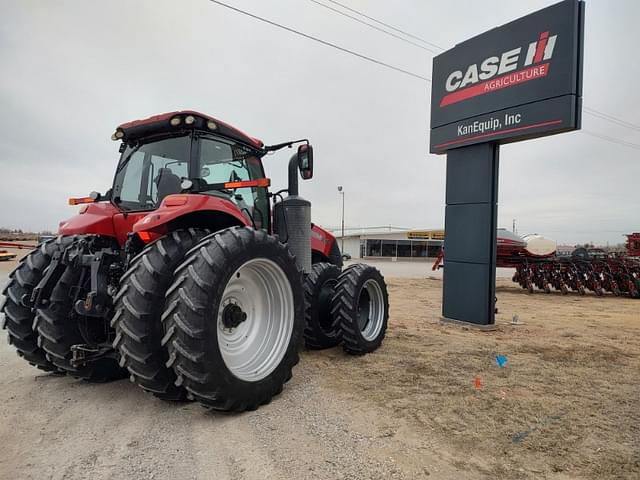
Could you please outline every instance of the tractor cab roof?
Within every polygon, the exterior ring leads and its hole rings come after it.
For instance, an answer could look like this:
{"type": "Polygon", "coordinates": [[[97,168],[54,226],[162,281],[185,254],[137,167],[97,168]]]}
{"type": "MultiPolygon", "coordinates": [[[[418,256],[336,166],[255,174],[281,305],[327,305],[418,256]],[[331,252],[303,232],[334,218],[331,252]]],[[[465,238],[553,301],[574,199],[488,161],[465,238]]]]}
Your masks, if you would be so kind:
{"type": "Polygon", "coordinates": [[[260,140],[250,136],[230,125],[211,116],[191,110],[184,110],[160,114],[144,119],[124,123],[118,126],[112,138],[114,140],[121,140],[131,143],[143,138],[195,129],[209,131],[244,143],[257,149],[263,149],[264,143],[260,140]]]}

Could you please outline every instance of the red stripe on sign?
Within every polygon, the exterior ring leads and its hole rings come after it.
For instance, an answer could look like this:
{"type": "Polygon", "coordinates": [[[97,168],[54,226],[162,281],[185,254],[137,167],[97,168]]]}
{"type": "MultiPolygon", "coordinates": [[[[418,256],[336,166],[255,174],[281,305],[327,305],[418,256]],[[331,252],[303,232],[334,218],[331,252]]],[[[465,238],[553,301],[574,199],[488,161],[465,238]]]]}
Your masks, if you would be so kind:
{"type": "Polygon", "coordinates": [[[538,63],[542,61],[547,42],[549,33],[548,31],[546,32],[541,33],[536,52],[534,59],[534,63],[538,63]]]}
{"type": "Polygon", "coordinates": [[[440,107],[442,107],[488,93],[524,83],[531,80],[544,77],[548,74],[549,68],[549,63],[533,66],[520,71],[500,76],[480,83],[474,86],[470,87],[445,95],[440,102],[440,107]]]}
{"type": "Polygon", "coordinates": [[[485,138],[502,134],[506,133],[510,133],[520,131],[552,125],[556,125],[562,123],[562,120],[555,120],[530,125],[529,126],[517,127],[513,128],[485,134],[478,135],[476,136],[463,138],[455,140],[440,144],[434,145],[435,148],[439,148],[474,140],[485,138]]]}

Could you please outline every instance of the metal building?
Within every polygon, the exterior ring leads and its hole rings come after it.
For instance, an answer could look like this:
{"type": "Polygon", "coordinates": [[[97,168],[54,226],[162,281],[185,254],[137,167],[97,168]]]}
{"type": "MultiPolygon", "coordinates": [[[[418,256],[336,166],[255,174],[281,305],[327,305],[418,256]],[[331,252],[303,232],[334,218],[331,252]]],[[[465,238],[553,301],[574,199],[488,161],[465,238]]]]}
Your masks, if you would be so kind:
{"type": "Polygon", "coordinates": [[[444,238],[444,230],[406,230],[402,231],[381,231],[375,232],[367,231],[345,234],[344,241],[344,246],[338,231],[338,243],[344,254],[350,255],[352,259],[368,259],[385,258],[399,260],[412,260],[417,261],[431,259],[436,257],[442,246],[444,238]]]}

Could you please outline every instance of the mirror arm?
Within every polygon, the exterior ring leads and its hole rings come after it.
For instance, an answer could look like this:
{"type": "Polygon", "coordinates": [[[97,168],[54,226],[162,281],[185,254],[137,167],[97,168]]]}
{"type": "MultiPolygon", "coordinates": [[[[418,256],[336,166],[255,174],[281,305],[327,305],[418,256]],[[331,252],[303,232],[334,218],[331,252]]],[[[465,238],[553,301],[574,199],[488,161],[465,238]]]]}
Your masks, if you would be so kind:
{"type": "Polygon", "coordinates": [[[309,144],[309,140],[307,139],[298,139],[300,140],[295,140],[278,144],[276,144],[269,146],[265,146],[263,149],[264,152],[273,152],[281,149],[286,147],[291,148],[294,144],[299,143],[304,143],[309,144]]]}

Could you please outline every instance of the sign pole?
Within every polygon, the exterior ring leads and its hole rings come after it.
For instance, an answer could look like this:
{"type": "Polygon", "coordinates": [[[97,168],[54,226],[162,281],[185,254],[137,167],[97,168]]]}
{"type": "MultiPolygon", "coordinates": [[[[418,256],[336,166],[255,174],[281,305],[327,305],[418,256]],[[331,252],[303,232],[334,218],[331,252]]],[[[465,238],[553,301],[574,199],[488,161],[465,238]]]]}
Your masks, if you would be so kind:
{"type": "Polygon", "coordinates": [[[483,143],[476,145],[449,150],[447,154],[445,230],[445,249],[446,267],[444,271],[443,306],[442,311],[443,319],[461,321],[480,326],[494,325],[495,297],[497,208],[499,161],[499,145],[492,143],[483,143]]]}

